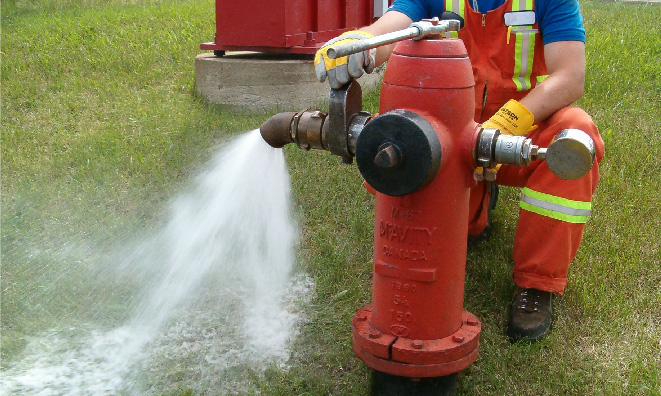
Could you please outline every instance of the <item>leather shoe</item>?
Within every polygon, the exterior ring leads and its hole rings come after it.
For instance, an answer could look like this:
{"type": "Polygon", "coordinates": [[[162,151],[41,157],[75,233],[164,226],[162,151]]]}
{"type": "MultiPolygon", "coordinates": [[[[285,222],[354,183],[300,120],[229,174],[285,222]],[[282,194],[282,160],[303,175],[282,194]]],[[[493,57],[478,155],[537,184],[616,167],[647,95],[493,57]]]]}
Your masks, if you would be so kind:
{"type": "Polygon", "coordinates": [[[530,288],[519,288],[515,294],[510,309],[507,334],[512,342],[521,341],[535,342],[539,341],[548,334],[552,326],[552,293],[530,288]]]}

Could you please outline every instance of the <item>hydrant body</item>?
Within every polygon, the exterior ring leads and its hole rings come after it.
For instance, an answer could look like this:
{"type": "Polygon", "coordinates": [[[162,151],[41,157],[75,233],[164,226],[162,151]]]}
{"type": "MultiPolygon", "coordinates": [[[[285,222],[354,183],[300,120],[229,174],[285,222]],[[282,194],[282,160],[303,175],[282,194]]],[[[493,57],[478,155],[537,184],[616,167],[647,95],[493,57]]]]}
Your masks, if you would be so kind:
{"type": "MultiPolygon", "coordinates": [[[[474,83],[471,66],[463,42],[453,39],[408,41],[398,43],[390,59],[381,91],[380,112],[382,116],[393,110],[404,109],[422,117],[435,132],[440,144],[440,165],[432,181],[415,192],[398,197],[376,192],[373,289],[372,304],[359,310],[353,318],[353,350],[372,369],[393,375],[411,377],[438,377],[455,373],[468,367],[477,357],[480,324],[476,317],[463,310],[464,284],[467,242],[469,190],[473,180],[473,154],[479,127],[473,120],[474,108],[474,83]]],[[[409,157],[404,149],[402,162],[421,160],[409,157]]],[[[358,139],[359,147],[363,138],[362,134],[358,139]]]]}

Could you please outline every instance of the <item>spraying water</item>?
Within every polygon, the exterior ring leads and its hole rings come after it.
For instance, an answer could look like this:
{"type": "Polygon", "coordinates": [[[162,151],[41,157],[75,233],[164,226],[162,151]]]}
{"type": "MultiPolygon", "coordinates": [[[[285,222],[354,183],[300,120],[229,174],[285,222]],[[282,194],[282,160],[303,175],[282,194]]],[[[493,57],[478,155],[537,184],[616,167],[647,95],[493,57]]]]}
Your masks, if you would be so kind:
{"type": "Polygon", "coordinates": [[[121,326],[110,330],[88,329],[51,330],[39,335],[27,347],[23,358],[3,372],[0,387],[2,394],[40,395],[161,394],[174,381],[167,378],[167,373],[184,371],[198,379],[195,384],[173,384],[219,394],[224,386],[235,387],[223,372],[231,367],[270,365],[284,366],[290,354],[289,350],[301,317],[299,308],[311,291],[311,281],[305,276],[292,277],[293,250],[298,233],[289,210],[289,181],[282,151],[270,148],[255,130],[240,137],[217,154],[207,171],[198,177],[193,188],[173,201],[169,219],[158,233],[134,246],[130,254],[126,253],[120,268],[139,267],[151,280],[143,290],[131,318],[121,326]],[[165,379],[152,372],[159,370],[166,372],[165,379]]]}

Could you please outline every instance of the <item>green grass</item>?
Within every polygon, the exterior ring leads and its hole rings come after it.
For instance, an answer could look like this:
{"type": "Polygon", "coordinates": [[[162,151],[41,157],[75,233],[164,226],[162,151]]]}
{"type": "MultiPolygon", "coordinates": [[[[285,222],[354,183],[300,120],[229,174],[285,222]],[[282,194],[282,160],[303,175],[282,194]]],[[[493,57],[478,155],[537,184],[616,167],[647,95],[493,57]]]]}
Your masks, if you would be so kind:
{"type": "Polygon", "coordinates": [[[111,256],[128,230],[138,230],[150,227],[163,211],[165,202],[213,152],[216,146],[238,132],[256,128],[258,118],[207,107],[195,95],[193,63],[199,43],[213,36],[213,6],[199,2],[169,2],[130,4],[97,2],[86,8],[75,7],[75,2],[65,3],[58,9],[52,1],[44,12],[38,7],[2,4],[2,201],[3,293],[2,298],[3,356],[12,356],[24,343],[26,335],[53,324],[95,316],[116,316],[116,312],[104,312],[123,303],[129,287],[110,283],[86,284],[89,274],[104,271],[76,259],[87,249],[111,256]],[[110,305],[84,309],[101,291],[112,299],[110,305]]]}
{"type": "MultiPolygon", "coordinates": [[[[77,260],[91,247],[109,256],[130,234],[144,232],[158,223],[168,199],[181,188],[223,141],[258,126],[268,114],[243,114],[204,104],[195,94],[193,61],[200,44],[214,36],[213,1],[84,1],[47,1],[2,1],[2,78],[2,365],[18,356],[30,335],[49,328],[98,318],[111,324],[127,317],[125,303],[133,282],[129,275],[112,282],[85,283],[87,272],[108,273],[77,260]],[[94,303],[98,294],[107,297],[104,304],[94,303]]],[[[516,224],[517,190],[504,188],[494,220],[495,234],[489,242],[468,253],[466,307],[484,322],[479,360],[459,377],[459,395],[555,395],[560,394],[661,395],[661,302],[660,199],[661,105],[661,6],[615,2],[582,1],[587,37],[588,74],[585,94],[579,103],[592,115],[606,141],[606,156],[600,167],[602,177],[583,244],[570,270],[570,282],[565,296],[556,300],[556,324],[550,337],[539,345],[510,345],[504,334],[506,307],[511,294],[511,247],[516,224]]],[[[266,395],[366,395],[369,372],[351,353],[350,319],[355,310],[369,301],[373,198],[362,189],[356,166],[344,166],[327,153],[285,148],[294,188],[294,200],[303,229],[299,265],[316,280],[316,295],[308,310],[309,320],[297,342],[289,371],[273,369],[253,379],[266,395]]],[[[368,95],[366,109],[376,111],[377,92],[368,95]]],[[[173,383],[186,374],[173,373],[173,383]]],[[[194,394],[173,384],[183,394],[194,394]]]]}

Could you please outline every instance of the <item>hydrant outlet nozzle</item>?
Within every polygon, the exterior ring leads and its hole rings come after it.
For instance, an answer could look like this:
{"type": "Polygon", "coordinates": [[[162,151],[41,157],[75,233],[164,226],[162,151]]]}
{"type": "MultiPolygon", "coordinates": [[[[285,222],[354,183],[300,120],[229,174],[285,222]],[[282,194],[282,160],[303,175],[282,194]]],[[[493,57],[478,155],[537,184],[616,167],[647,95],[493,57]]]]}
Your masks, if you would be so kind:
{"type": "Polygon", "coordinates": [[[275,114],[262,124],[260,131],[263,139],[270,145],[275,148],[280,148],[289,143],[294,143],[300,148],[306,150],[314,149],[327,150],[328,148],[326,143],[327,125],[325,128],[325,122],[327,117],[327,113],[319,110],[304,110],[299,112],[287,112],[275,114]]]}
{"type": "Polygon", "coordinates": [[[329,97],[329,112],[313,109],[309,109],[297,112],[287,112],[275,114],[262,124],[260,132],[264,140],[274,148],[280,148],[289,143],[294,143],[300,148],[305,150],[316,149],[329,151],[333,154],[341,157],[345,163],[351,163],[355,154],[357,140],[366,124],[372,119],[371,114],[362,110],[362,91],[359,84],[355,80],[338,89],[331,89],[329,97]]]}
{"type": "Polygon", "coordinates": [[[587,174],[591,168],[594,161],[595,154],[594,141],[584,132],[577,129],[565,129],[556,135],[547,149],[533,144],[532,140],[523,136],[515,136],[502,134],[499,130],[491,128],[483,128],[479,133],[474,153],[476,164],[485,169],[493,168],[498,164],[521,166],[528,166],[532,161],[545,160],[550,170],[557,176],[566,180],[575,180],[587,174]]]}
{"type": "Polygon", "coordinates": [[[292,112],[286,112],[284,113],[279,113],[266,120],[260,127],[260,133],[263,139],[271,146],[275,148],[280,148],[287,144],[294,142],[290,132],[292,121],[296,113],[292,112]]]}

